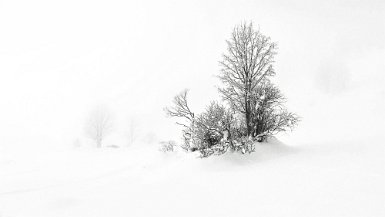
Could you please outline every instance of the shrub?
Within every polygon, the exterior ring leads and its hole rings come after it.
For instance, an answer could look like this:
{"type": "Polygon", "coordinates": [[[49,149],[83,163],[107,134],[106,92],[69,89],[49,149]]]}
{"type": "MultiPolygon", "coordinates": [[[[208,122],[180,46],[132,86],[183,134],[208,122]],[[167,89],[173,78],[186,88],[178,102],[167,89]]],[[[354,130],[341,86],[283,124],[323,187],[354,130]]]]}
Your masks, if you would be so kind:
{"type": "Polygon", "coordinates": [[[165,152],[165,153],[168,152],[174,152],[176,145],[177,144],[173,141],[162,141],[164,142],[160,142],[160,151],[165,152]]]}
{"type": "Polygon", "coordinates": [[[229,146],[231,126],[233,119],[232,114],[223,106],[216,102],[211,102],[204,112],[199,115],[195,120],[191,128],[192,128],[191,138],[192,146],[195,147],[195,150],[200,152],[202,157],[206,157],[215,154],[222,154],[226,152],[229,146]]]}
{"type": "Polygon", "coordinates": [[[284,106],[285,98],[277,87],[270,82],[266,80],[256,89],[252,96],[252,121],[251,121],[253,128],[252,136],[259,142],[265,141],[268,137],[278,133],[282,131],[286,131],[293,128],[299,121],[299,117],[293,113],[287,111],[284,106]]]}
{"type": "Polygon", "coordinates": [[[242,137],[238,138],[235,138],[233,143],[232,147],[231,147],[233,151],[238,152],[243,154],[247,153],[251,153],[255,151],[255,145],[254,140],[249,137],[242,137]]]}

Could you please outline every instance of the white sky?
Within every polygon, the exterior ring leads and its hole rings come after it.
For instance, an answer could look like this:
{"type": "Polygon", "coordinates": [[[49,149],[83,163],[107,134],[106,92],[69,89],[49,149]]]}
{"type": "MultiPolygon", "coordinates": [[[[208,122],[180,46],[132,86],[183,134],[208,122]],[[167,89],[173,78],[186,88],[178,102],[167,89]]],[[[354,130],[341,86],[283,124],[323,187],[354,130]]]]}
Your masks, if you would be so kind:
{"type": "Polygon", "coordinates": [[[226,48],[225,40],[229,38],[233,27],[243,21],[251,21],[279,45],[276,67],[277,75],[274,79],[288,99],[288,107],[302,116],[303,120],[297,130],[282,137],[290,141],[301,143],[310,141],[355,139],[381,135],[384,128],[385,92],[385,1],[380,1],[225,1],[98,1],[76,0],[60,1],[38,0],[32,1],[0,0],[0,145],[66,145],[83,136],[83,125],[87,112],[97,104],[106,104],[114,111],[117,122],[117,130],[122,134],[129,118],[134,117],[139,120],[143,135],[155,133],[158,139],[172,138],[180,133],[173,124],[173,120],[166,119],[162,109],[171,103],[172,97],[184,88],[191,88],[191,105],[198,113],[211,99],[219,99],[215,87],[219,70],[218,62],[226,48]]]}

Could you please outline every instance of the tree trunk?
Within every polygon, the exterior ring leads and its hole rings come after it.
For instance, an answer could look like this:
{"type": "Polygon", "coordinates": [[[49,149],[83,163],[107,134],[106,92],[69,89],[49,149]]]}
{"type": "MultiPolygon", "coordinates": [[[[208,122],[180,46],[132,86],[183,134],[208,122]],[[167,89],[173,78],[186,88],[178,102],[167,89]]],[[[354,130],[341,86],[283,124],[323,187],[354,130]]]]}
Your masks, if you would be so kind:
{"type": "Polygon", "coordinates": [[[101,139],[97,139],[97,148],[101,148],[102,146],[102,140],[101,139]]]}
{"type": "Polygon", "coordinates": [[[251,114],[250,101],[248,99],[248,95],[246,92],[245,103],[245,117],[247,133],[247,137],[249,137],[251,134],[252,129],[251,126],[250,121],[251,123],[251,114]]]}

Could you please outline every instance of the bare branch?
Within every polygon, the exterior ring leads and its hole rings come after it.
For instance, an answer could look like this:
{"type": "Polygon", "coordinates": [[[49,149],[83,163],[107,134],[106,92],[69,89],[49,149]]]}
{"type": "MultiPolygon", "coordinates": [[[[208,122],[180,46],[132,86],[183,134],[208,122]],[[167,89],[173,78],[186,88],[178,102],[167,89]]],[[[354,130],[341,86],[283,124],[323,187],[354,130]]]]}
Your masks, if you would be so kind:
{"type": "Polygon", "coordinates": [[[173,101],[174,105],[171,107],[166,107],[165,110],[168,116],[173,117],[181,117],[191,121],[194,119],[194,114],[190,109],[187,102],[187,98],[188,90],[186,89],[176,96],[175,96],[173,101]]]}

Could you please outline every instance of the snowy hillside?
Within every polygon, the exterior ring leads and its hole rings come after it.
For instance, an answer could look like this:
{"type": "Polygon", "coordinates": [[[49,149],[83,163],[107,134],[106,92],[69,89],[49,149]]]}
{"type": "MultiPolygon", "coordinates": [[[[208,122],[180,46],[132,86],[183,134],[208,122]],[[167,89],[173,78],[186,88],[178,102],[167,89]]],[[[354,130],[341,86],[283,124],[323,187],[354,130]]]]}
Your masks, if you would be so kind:
{"type": "Polygon", "coordinates": [[[297,217],[385,217],[385,0],[360,1],[356,0],[242,0],[185,0],[72,0],[60,1],[38,0],[0,0],[0,217],[297,217]],[[180,150],[172,153],[159,152],[160,144],[173,148],[181,139],[186,149],[197,151],[187,154],[180,150]],[[253,150],[254,140],[266,142],[256,144],[255,153],[242,155],[230,152],[253,150]],[[202,159],[197,152],[211,156],[202,159]],[[273,134],[277,139],[263,140],[273,134]],[[209,155],[225,152],[222,156],[209,155]]]}
{"type": "Polygon", "coordinates": [[[162,153],[152,147],[123,149],[76,149],[64,151],[31,152],[23,154],[4,149],[0,158],[0,217],[35,217],[134,216],[294,216],[385,216],[385,181],[384,166],[385,147],[379,142],[367,141],[337,144],[312,144],[289,146],[274,140],[269,143],[257,144],[255,153],[245,156],[229,153],[225,155],[201,160],[190,154],[178,153],[162,153]]]}

